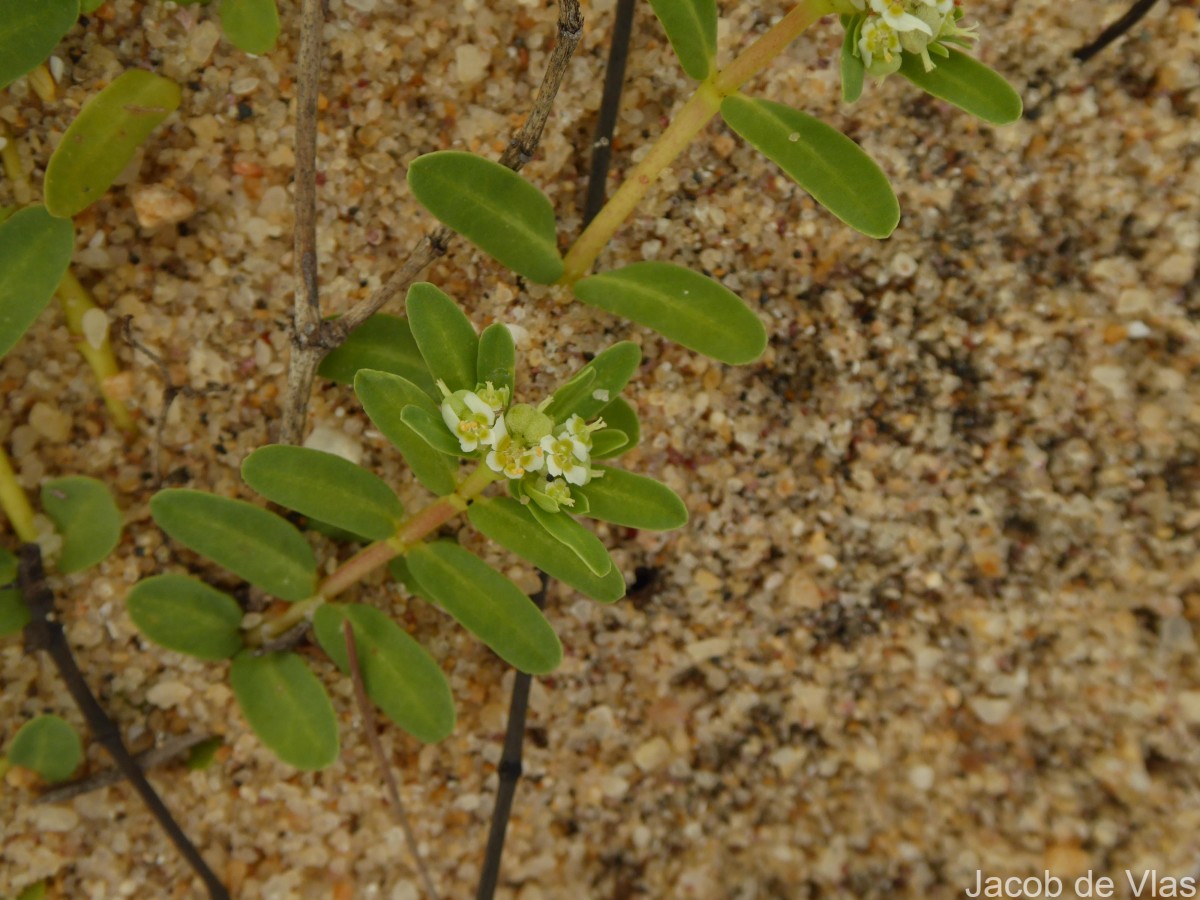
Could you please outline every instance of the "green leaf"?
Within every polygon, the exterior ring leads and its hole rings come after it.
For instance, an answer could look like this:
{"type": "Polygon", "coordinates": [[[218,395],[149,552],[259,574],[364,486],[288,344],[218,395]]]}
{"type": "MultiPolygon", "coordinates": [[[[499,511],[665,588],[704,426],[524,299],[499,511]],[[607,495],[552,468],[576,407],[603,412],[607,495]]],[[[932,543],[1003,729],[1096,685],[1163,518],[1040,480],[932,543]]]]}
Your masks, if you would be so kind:
{"type": "Polygon", "coordinates": [[[130,69],[89,100],[71,124],[50,159],[45,173],[44,192],[46,207],[53,215],[65,217],[74,216],[100,198],[131,161],[138,147],[181,103],[180,87],[168,79],[140,69],[130,69]]]}
{"type": "Polygon", "coordinates": [[[632,342],[625,341],[617,343],[603,351],[577,372],[555,392],[544,412],[560,424],[572,415],[578,415],[589,421],[618,396],[641,363],[641,351],[638,345],[632,342]]]}
{"type": "Polygon", "coordinates": [[[129,592],[126,598],[127,610],[134,624],[147,638],[168,649],[208,660],[229,659],[242,649],[243,643],[240,627],[243,616],[241,608],[231,596],[189,576],[176,574],[149,577],[138,582],[129,592]]]}
{"type": "Polygon", "coordinates": [[[565,512],[561,511],[553,513],[547,511],[535,503],[531,503],[529,508],[534,518],[542,528],[556,540],[568,548],[584,563],[593,575],[603,578],[613,567],[612,561],[604,544],[592,533],[565,512]]]}
{"type": "Polygon", "coordinates": [[[379,609],[359,604],[324,604],[315,615],[313,625],[317,640],[342,672],[350,673],[349,659],[341,622],[349,620],[353,628],[362,680],[367,693],[394,723],[423,742],[430,743],[442,740],[453,731],[456,717],[454,702],[449,683],[438,664],[422,646],[379,609]]]}
{"type": "Polygon", "coordinates": [[[44,900],[47,888],[44,880],[27,885],[16,898],[16,900],[44,900]]]}
{"type": "Polygon", "coordinates": [[[419,598],[432,605],[436,605],[436,601],[429,595],[412,574],[403,556],[396,556],[389,563],[389,572],[393,579],[402,584],[411,595],[419,598]]]}
{"type": "Polygon", "coordinates": [[[342,384],[353,384],[357,372],[362,369],[370,369],[398,375],[415,384],[431,397],[439,396],[432,377],[420,353],[407,320],[396,316],[378,314],[366,320],[360,327],[353,331],[344,343],[326,356],[318,370],[321,376],[342,384]]]}
{"type": "MultiPolygon", "coordinates": [[[[11,588],[0,588],[0,638],[21,631],[30,619],[30,614],[19,589],[14,587],[11,588]]],[[[0,585],[7,585],[16,582],[18,574],[18,557],[0,546],[0,585]]]]}
{"type": "Polygon", "coordinates": [[[573,286],[574,293],[583,302],[615,313],[652,329],[684,346],[729,364],[741,364],[754,361],[762,355],[766,345],[766,332],[758,317],[732,292],[714,280],[686,268],[667,263],[647,261],[632,264],[621,269],[582,279],[573,286]]]}
{"type": "Polygon", "coordinates": [[[411,406],[404,409],[401,414],[402,421],[421,437],[430,447],[443,454],[458,458],[473,458],[478,455],[478,451],[471,453],[464,452],[458,439],[451,434],[440,415],[435,415],[418,406],[411,406]]]}
{"type": "MultiPolygon", "coordinates": [[[[104,4],[108,0],[82,0],[79,11],[83,14],[90,14],[104,4]]],[[[207,2],[207,0],[190,0],[190,2],[207,2]]],[[[179,5],[187,5],[188,0],[186,0],[179,5]]]]}
{"type": "Polygon", "coordinates": [[[208,769],[215,760],[216,754],[224,742],[222,738],[218,736],[200,742],[192,747],[186,761],[186,768],[190,771],[203,771],[208,769]]]}
{"type": "Polygon", "coordinates": [[[909,54],[903,54],[900,73],[919,88],[983,120],[996,125],[1010,124],[1021,117],[1023,106],[1021,97],[1001,75],[972,57],[957,50],[948,48],[948,58],[938,60],[934,69],[926,73],[920,59],[909,54]]]}
{"type": "Polygon", "coordinates": [[[324,769],[336,760],[339,748],[337,720],[330,700],[322,684],[295,653],[279,652],[256,656],[249,651],[244,651],[234,658],[230,672],[230,681],[236,698],[249,725],[265,746],[284,762],[302,770],[324,769]]]}
{"type": "Polygon", "coordinates": [[[404,513],[401,503],[389,486],[376,475],[336,455],[302,447],[272,445],[260,448],[249,455],[242,464],[242,475],[246,483],[266,499],[354,534],[378,541],[392,537],[404,513]]]}
{"type": "Polygon", "coordinates": [[[731,128],[778,165],[819,203],[849,226],[871,237],[884,238],[891,234],[899,220],[899,204],[885,175],[875,162],[854,142],[837,130],[813,117],[781,104],[735,95],[726,98],[721,105],[721,115],[731,128]]]}
{"type": "Polygon", "coordinates": [[[0,357],[6,354],[32,324],[51,299],[70,262],[74,247],[74,229],[71,222],[53,217],[41,206],[32,206],[15,213],[0,224],[0,357]]]}
{"type": "Polygon", "coordinates": [[[614,565],[603,578],[596,576],[576,553],[548,533],[538,522],[531,511],[532,503],[527,505],[506,497],[476,499],[468,509],[470,523],[482,534],[556,578],[598,601],[608,603],[616,601],[625,595],[625,581],[614,565]]]}
{"type": "Polygon", "coordinates": [[[503,387],[508,389],[511,398],[515,383],[515,347],[511,332],[505,324],[497,322],[487,327],[480,335],[477,366],[477,376],[480,383],[491,382],[496,389],[503,387]]]}
{"type": "Polygon", "coordinates": [[[24,724],[14,737],[8,753],[10,763],[35,771],[49,782],[57,782],[65,780],[77,769],[83,758],[81,742],[75,730],[62,718],[52,715],[41,715],[24,724]]]}
{"type": "Polygon", "coordinates": [[[221,0],[218,8],[223,32],[237,48],[247,53],[259,55],[266,53],[274,48],[280,32],[280,22],[275,0],[221,0]]]}
{"type": "Polygon", "coordinates": [[[554,670],[562,660],[562,648],[556,634],[537,606],[514,584],[474,555],[453,543],[441,541],[431,544],[419,544],[408,550],[407,561],[411,574],[428,594],[464,627],[486,644],[504,660],[519,670],[531,674],[544,674],[554,670]]]}
{"type": "Polygon", "coordinates": [[[572,493],[586,497],[589,505],[589,517],[633,528],[661,531],[682,527],[688,520],[687,510],[680,498],[667,486],[649,478],[606,466],[595,466],[605,474],[590,480],[585,486],[572,486],[572,493]]]}
{"type": "Polygon", "coordinates": [[[41,488],[41,505],[64,540],[62,552],[57,564],[58,571],[72,573],[88,568],[105,558],[118,544],[122,527],[122,517],[109,488],[101,481],[81,476],[61,478],[44,483],[41,488]]]}
{"type": "Polygon", "coordinates": [[[316,588],[316,563],[311,549],[299,531],[282,517],[246,502],[188,489],[168,489],[158,493],[150,500],[150,510],[155,521],[168,535],[188,548],[220,565],[265,591],[287,601],[300,601],[312,596],[316,588]]]}
{"type": "Polygon", "coordinates": [[[660,21],[683,68],[689,76],[699,81],[705,80],[711,73],[715,65],[717,34],[717,10],[715,0],[651,0],[651,6],[660,21]]]}
{"type": "Polygon", "coordinates": [[[456,465],[444,455],[435,450],[401,418],[405,407],[417,406],[437,416],[438,409],[430,398],[416,385],[400,376],[380,371],[364,369],[359,371],[354,381],[355,392],[372,422],[392,445],[400,452],[418,480],[430,491],[440,496],[454,493],[456,465]]]}
{"type": "Polygon", "coordinates": [[[865,74],[865,66],[857,51],[857,45],[865,15],[841,15],[841,24],[845,31],[840,60],[842,92],[844,102],[851,104],[858,100],[862,92],[865,74]]]}
{"type": "Polygon", "coordinates": [[[0,90],[44,62],[75,22],[79,14],[79,0],[5,0],[0,18],[0,90]]]}
{"type": "MultiPolygon", "coordinates": [[[[617,430],[623,433],[627,439],[628,444],[619,450],[622,455],[632,449],[640,442],[640,424],[636,412],[629,402],[618,396],[599,411],[598,416],[604,421],[607,428],[617,430]]],[[[592,459],[600,459],[605,457],[597,455],[594,445],[592,459]]],[[[595,445],[595,435],[593,439],[595,445]]]]}
{"type": "Polygon", "coordinates": [[[627,435],[618,429],[606,428],[593,433],[592,438],[591,459],[598,460],[613,458],[622,454],[629,448],[630,441],[627,435]]]}
{"type": "Polygon", "coordinates": [[[430,283],[418,283],[411,286],[407,294],[406,305],[410,327],[418,347],[433,378],[442,380],[451,391],[475,389],[478,380],[476,370],[479,341],[469,320],[453,300],[430,283]]]}
{"type": "Polygon", "coordinates": [[[454,151],[441,151],[422,156],[413,161],[408,172],[408,182],[416,199],[438,219],[504,265],[535,283],[552,284],[563,274],[563,263],[557,247],[556,223],[553,208],[548,198],[518,174],[499,164],[469,153],[454,151]]]}

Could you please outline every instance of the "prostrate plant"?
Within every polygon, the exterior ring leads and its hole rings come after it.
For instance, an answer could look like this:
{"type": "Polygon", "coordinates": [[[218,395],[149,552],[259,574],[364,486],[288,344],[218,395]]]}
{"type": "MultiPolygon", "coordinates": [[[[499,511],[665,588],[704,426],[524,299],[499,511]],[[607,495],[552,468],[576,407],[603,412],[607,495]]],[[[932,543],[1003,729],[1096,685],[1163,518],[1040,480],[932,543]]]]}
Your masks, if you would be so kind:
{"type": "Polygon", "coordinates": [[[682,526],[688,513],[672,490],[653,480],[602,464],[632,448],[640,437],[636,413],[618,396],[641,362],[640,349],[630,342],[618,343],[597,355],[554,393],[537,404],[515,402],[515,347],[507,326],[493,323],[478,336],[459,307],[434,285],[413,285],[406,300],[410,335],[419,356],[405,360],[412,378],[368,368],[355,373],[354,389],[376,428],[399,450],[415,476],[438,499],[408,514],[393,490],[377,476],[340,457],[307,448],[278,445],[260,448],[244,460],[242,477],[262,497],[308,516],[313,527],[335,530],[368,544],[318,583],[316,556],[300,532],[286,519],[252,504],[192,490],[162,490],[151,501],[152,516],[169,536],[283,602],[261,616],[245,616],[233,597],[187,575],[167,574],[143,580],[126,598],[131,618],[147,637],[169,648],[207,659],[232,658],[230,677],[240,707],[259,738],[284,761],[305,770],[328,766],[338,754],[337,717],[320,681],[295,652],[269,649],[294,628],[311,621],[316,640],[342,672],[350,670],[342,622],[352,626],[367,693],[392,721],[422,741],[439,741],[451,732],[456,717],[449,685],[441,669],[420,644],[381,610],[362,604],[333,602],[335,597],[385,563],[410,592],[440,607],[516,669],[530,673],[550,673],[562,659],[561,643],[541,611],[515,584],[454,541],[435,539],[438,528],[461,514],[482,534],[596,601],[613,602],[625,594],[625,582],[600,540],[573,517],[577,515],[637,528],[665,530],[682,526]],[[494,483],[503,483],[509,496],[485,496],[494,483]]]}

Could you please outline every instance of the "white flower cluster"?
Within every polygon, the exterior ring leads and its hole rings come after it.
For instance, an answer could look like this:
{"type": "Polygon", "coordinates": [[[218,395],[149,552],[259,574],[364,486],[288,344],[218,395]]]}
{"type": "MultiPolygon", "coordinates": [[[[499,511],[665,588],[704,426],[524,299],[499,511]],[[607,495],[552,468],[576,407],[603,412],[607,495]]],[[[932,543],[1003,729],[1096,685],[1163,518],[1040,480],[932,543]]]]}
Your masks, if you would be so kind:
{"type": "Polygon", "coordinates": [[[537,408],[524,404],[509,405],[508,388],[495,388],[490,381],[472,391],[463,390],[452,392],[439,381],[444,398],[440,408],[443,420],[466,453],[486,448],[485,463],[489,468],[511,480],[521,481],[521,492],[550,512],[575,505],[568,485],[583,485],[602,473],[591,468],[592,433],[604,427],[603,419],[589,424],[577,414],[558,424],[542,411],[546,403],[537,408]]]}
{"type": "Polygon", "coordinates": [[[958,26],[962,13],[953,0],[848,0],[860,15],[864,14],[855,51],[862,59],[868,73],[874,76],[883,77],[897,71],[901,64],[901,51],[920,56],[926,72],[935,68],[930,52],[944,57],[949,54],[944,44],[951,43],[966,46],[977,38],[975,26],[964,28],[958,26]]]}

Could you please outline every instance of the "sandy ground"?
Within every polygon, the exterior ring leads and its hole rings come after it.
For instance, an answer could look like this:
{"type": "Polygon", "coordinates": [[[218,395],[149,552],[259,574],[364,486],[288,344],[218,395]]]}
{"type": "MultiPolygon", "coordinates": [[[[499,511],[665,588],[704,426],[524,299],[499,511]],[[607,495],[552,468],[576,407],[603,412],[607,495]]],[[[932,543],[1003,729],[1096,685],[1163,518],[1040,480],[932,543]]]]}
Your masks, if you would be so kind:
{"type": "MultiPolygon", "coordinates": [[[[1096,0],[974,2],[967,13],[984,24],[981,55],[1022,90],[1027,118],[1000,131],[974,122],[894,78],[843,107],[832,59],[841,34],[823,22],[752,85],[754,94],[803,106],[857,138],[893,178],[904,213],[894,237],[881,243],[851,233],[720,125],[709,127],[601,259],[602,266],[653,258],[701,267],[741,294],[768,327],[771,345],[759,364],[727,369],[609,316],[525,286],[461,242],[427,274],[485,325],[498,319],[523,327],[521,395],[535,399],[615,338],[640,340],[646,360],[628,394],[643,416],[644,443],[624,464],[666,481],[686,499],[692,523],[674,535],[599,528],[632,586],[628,599],[604,608],[556,585],[548,610],[568,652],[560,672],[535,684],[526,765],[509,836],[502,898],[959,897],[985,876],[1109,874],[1129,897],[1125,876],[1193,877],[1200,868],[1200,695],[1194,630],[1200,623],[1200,427],[1197,252],[1200,239],[1197,4],[1160,4],[1130,36],[1083,68],[1068,57],[1125,7],[1096,0]]],[[[126,65],[148,66],[185,84],[183,104],[116,189],[78,219],[77,271],[114,318],[131,315],[138,338],[167,358],[172,379],[199,392],[177,399],[155,452],[164,383],[157,368],[120,344],[142,430],[134,439],[114,431],[56,310],[48,312],[0,368],[0,430],[28,489],[57,474],[88,473],[112,484],[129,521],[119,552],[94,571],[56,581],[69,634],[95,687],[133,745],[191,730],[225,737],[217,763],[201,773],[170,766],[153,779],[209,861],[240,898],[417,898],[418,884],[356,721],[348,683],[314,650],[343,722],[343,756],[328,771],[300,775],[276,762],[248,731],[232,701],[225,670],[150,646],[132,629],[121,600],[136,578],[180,564],[146,513],[154,479],[249,497],[236,472],[243,457],[270,438],[283,381],[292,286],[290,191],[295,20],[289,8],[279,49],[253,60],[220,41],[213,9],[113,0],[62,45],[61,100],[44,106],[19,82],[0,101],[35,178],[81,102],[126,65]],[[164,185],[195,203],[184,225],[140,228],[130,198],[137,185],[164,185]]],[[[430,224],[403,185],[406,165],[424,151],[458,147],[496,156],[528,106],[553,40],[554,5],[332,0],[320,141],[322,291],[332,312],[371,292],[430,224]]],[[[429,865],[444,897],[472,896],[486,832],[512,673],[445,617],[377,578],[358,598],[398,610],[453,680],[460,724],[448,741],[425,748],[391,728],[383,731],[429,865]]],[[[14,772],[0,792],[0,896],[45,877],[54,897],[198,897],[199,886],[126,785],[53,806],[32,805],[36,787],[14,772]]],[[[585,7],[588,26],[530,177],[555,201],[564,243],[578,233],[588,145],[598,102],[612,2],[585,7]]],[[[646,4],[635,19],[629,87],[614,154],[619,176],[690,92],[646,4]]],[[[8,639],[0,648],[0,740],[41,710],[80,721],[52,670],[8,639]]],[[[344,387],[319,385],[310,424],[344,434],[412,502],[422,494],[344,387]]],[[[725,59],[786,8],[771,2],[721,8],[725,59]]],[[[534,584],[526,565],[492,555],[523,586],[534,584]]],[[[99,746],[88,747],[88,770],[109,764],[99,746]]]]}

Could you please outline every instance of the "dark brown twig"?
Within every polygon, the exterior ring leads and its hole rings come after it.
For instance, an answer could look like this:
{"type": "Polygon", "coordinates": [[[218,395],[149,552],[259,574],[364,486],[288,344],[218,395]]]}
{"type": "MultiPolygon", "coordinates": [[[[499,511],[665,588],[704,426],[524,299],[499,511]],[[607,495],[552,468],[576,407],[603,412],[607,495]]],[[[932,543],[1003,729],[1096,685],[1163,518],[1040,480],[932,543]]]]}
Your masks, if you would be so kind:
{"type": "Polygon", "coordinates": [[[635,5],[635,0],[618,0],[605,76],[604,88],[593,141],[583,224],[585,228],[604,205],[613,140],[622,94],[635,5]]]}
{"type": "MultiPolygon", "coordinates": [[[[498,770],[498,783],[496,799],[493,810],[483,868],[476,892],[476,900],[491,900],[498,884],[501,860],[517,784],[523,772],[522,756],[528,701],[532,679],[530,675],[517,670],[514,680],[504,744],[498,770]]],[[[540,571],[541,585],[537,593],[531,598],[540,610],[544,608],[550,578],[540,571]]]]}
{"type": "MultiPolygon", "coordinates": [[[[42,804],[66,802],[78,796],[116,784],[126,778],[119,768],[109,768],[83,778],[49,789],[38,796],[35,803],[42,804]]],[[[143,771],[167,764],[209,738],[210,736],[194,734],[186,734],[169,737],[163,743],[135,755],[134,759],[143,771]]]]}
{"type": "Polygon", "coordinates": [[[131,782],[152,814],[191,867],[204,883],[210,896],[216,900],[228,900],[229,894],[175,820],[123,743],[117,726],[96,700],[76,662],[62,626],[55,616],[54,597],[46,581],[39,547],[35,544],[22,544],[19,553],[18,583],[32,618],[25,628],[25,645],[28,652],[44,651],[53,661],[68,690],[84,717],[95,739],[107,750],[124,776],[131,782]]]}
{"type": "Polygon", "coordinates": [[[1157,0],[1137,0],[1128,11],[1104,30],[1094,41],[1076,50],[1072,55],[1081,63],[1085,63],[1127,32],[1148,13],[1157,0]]]}
{"type": "Polygon", "coordinates": [[[350,620],[344,619],[342,625],[354,693],[367,741],[381,771],[393,814],[404,833],[406,841],[426,890],[431,900],[438,900],[439,895],[421,856],[418,843],[403,806],[395,779],[376,730],[372,705],[366,694],[359,662],[356,640],[350,620]]]}

